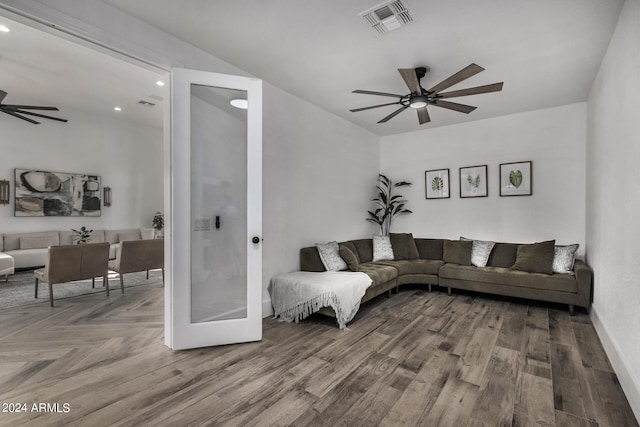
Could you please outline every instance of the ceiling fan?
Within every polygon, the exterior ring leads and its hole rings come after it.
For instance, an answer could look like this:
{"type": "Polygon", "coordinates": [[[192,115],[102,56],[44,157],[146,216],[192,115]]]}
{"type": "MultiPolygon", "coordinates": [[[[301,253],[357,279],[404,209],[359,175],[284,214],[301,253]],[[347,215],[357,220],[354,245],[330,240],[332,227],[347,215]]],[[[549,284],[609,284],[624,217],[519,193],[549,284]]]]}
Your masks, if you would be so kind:
{"type": "Polygon", "coordinates": [[[24,116],[26,115],[49,119],[63,122],[67,122],[66,119],[45,115],[24,110],[43,110],[58,111],[58,107],[34,106],[23,105],[3,104],[2,102],[7,95],[7,92],[0,90],[0,112],[16,117],[34,124],[39,124],[40,122],[24,116]]]}
{"type": "Polygon", "coordinates": [[[392,105],[401,105],[399,108],[376,123],[384,123],[410,107],[417,110],[419,124],[431,122],[426,106],[431,105],[467,114],[476,109],[477,107],[446,101],[444,99],[485,93],[501,91],[503,86],[503,82],[469,88],[442,93],[442,91],[484,70],[484,68],[473,63],[427,90],[420,85],[420,81],[427,73],[429,67],[420,67],[413,69],[397,69],[411,92],[405,95],[363,90],[355,90],[351,93],[378,95],[399,98],[399,101],[349,110],[353,112],[357,112],[392,105]]]}

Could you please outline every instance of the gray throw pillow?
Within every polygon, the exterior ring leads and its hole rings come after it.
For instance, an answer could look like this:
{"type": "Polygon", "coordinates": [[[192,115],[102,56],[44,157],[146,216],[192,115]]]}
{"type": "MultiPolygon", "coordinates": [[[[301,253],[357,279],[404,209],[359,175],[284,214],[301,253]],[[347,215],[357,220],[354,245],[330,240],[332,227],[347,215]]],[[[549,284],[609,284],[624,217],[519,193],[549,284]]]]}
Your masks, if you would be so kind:
{"type": "Polygon", "coordinates": [[[402,260],[419,259],[419,253],[414,239],[412,233],[392,233],[389,235],[395,260],[402,260]]]}
{"type": "Polygon", "coordinates": [[[471,266],[472,241],[450,240],[445,240],[443,246],[443,261],[446,263],[450,263],[471,266]]]}
{"type": "Polygon", "coordinates": [[[343,260],[348,264],[349,270],[354,271],[358,271],[360,262],[358,255],[353,252],[350,248],[344,245],[339,245],[339,254],[343,260]]]}
{"type": "Polygon", "coordinates": [[[472,246],[471,261],[472,265],[479,267],[485,267],[487,263],[492,250],[496,242],[490,241],[473,240],[461,236],[460,239],[462,241],[472,241],[472,246]]]}
{"type": "Polygon", "coordinates": [[[316,244],[321,260],[327,271],[338,271],[347,269],[347,265],[344,260],[340,257],[339,252],[339,247],[338,242],[335,241],[324,244],[316,244]]]}
{"type": "Polygon", "coordinates": [[[572,273],[575,261],[575,254],[580,244],[571,244],[573,245],[559,246],[554,246],[554,255],[552,265],[552,269],[553,273],[564,274],[570,274],[572,273]]]}
{"type": "Polygon", "coordinates": [[[555,240],[548,241],[531,244],[520,245],[517,250],[516,261],[511,269],[536,273],[552,274],[552,267],[554,255],[555,240]]]}
{"type": "Polygon", "coordinates": [[[373,236],[373,262],[384,260],[394,260],[394,255],[393,250],[389,236],[374,235],[373,236]]]}

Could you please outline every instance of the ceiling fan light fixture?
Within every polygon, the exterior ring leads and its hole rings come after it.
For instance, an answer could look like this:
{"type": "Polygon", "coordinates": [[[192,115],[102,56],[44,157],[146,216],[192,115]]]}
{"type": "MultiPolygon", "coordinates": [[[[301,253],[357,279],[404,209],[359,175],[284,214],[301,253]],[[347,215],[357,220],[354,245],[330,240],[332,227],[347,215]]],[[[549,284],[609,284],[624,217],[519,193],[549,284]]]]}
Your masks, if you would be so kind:
{"type": "Polygon", "coordinates": [[[232,99],[230,102],[230,104],[236,108],[243,109],[248,109],[248,101],[245,99],[232,99]]]}
{"type": "Polygon", "coordinates": [[[417,109],[424,107],[428,105],[428,100],[426,96],[415,96],[411,98],[409,106],[412,108],[417,109]]]}

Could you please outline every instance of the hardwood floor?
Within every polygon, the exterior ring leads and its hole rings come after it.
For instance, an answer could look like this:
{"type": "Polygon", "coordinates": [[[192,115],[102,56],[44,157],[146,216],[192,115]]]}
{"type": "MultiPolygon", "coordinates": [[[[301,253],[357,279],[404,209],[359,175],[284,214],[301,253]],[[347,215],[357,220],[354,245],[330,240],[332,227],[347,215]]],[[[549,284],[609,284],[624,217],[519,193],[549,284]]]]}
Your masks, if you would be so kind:
{"type": "Polygon", "coordinates": [[[162,344],[163,289],[156,286],[141,286],[107,298],[102,294],[57,301],[54,309],[45,304],[0,311],[0,404],[27,403],[27,412],[15,413],[0,412],[0,425],[92,426],[195,425],[269,426],[273,425],[416,426],[500,426],[512,425],[581,426],[638,426],[586,312],[580,310],[571,318],[564,306],[547,305],[468,294],[448,295],[440,290],[428,293],[419,289],[403,289],[391,298],[380,297],[365,305],[346,331],[339,331],[332,319],[317,315],[299,324],[290,324],[265,318],[263,342],[177,352],[173,352],[162,344]],[[49,403],[48,412],[31,411],[34,403],[49,403]]]}

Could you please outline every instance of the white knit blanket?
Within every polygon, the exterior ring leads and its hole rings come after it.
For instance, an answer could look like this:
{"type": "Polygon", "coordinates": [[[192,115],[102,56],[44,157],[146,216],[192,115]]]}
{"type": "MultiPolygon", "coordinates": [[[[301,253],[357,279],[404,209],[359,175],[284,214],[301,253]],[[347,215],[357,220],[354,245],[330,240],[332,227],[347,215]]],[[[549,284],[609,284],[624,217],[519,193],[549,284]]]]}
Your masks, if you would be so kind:
{"type": "Polygon", "coordinates": [[[272,279],[270,289],[271,299],[276,316],[290,322],[301,320],[324,307],[331,307],[335,311],[338,324],[341,329],[345,329],[348,322],[353,319],[359,308],[361,299],[372,282],[369,276],[361,272],[296,272],[279,275],[272,279]]]}

